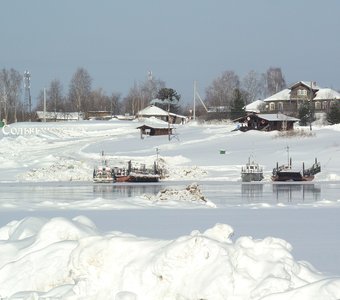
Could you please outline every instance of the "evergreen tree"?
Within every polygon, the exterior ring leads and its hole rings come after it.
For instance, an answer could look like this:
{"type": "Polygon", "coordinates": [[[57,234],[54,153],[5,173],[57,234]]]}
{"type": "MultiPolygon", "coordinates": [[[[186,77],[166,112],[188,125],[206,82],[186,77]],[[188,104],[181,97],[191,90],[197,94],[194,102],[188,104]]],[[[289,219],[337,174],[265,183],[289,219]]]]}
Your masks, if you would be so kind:
{"type": "Polygon", "coordinates": [[[176,113],[179,109],[179,107],[177,105],[181,97],[177,92],[177,91],[171,88],[162,88],[158,91],[157,95],[157,99],[161,100],[161,102],[157,104],[163,109],[166,110],[170,109],[170,111],[176,113]]]}
{"type": "Polygon", "coordinates": [[[301,126],[306,126],[310,124],[310,122],[314,121],[315,119],[314,111],[309,104],[310,103],[304,103],[299,107],[298,114],[298,118],[300,119],[299,124],[301,126]]]}
{"type": "Polygon", "coordinates": [[[340,104],[338,103],[331,106],[329,112],[327,114],[327,119],[328,123],[332,125],[335,124],[339,124],[340,122],[340,104]]]}
{"type": "Polygon", "coordinates": [[[239,89],[235,89],[232,103],[231,108],[231,117],[232,119],[236,119],[242,116],[244,116],[245,112],[244,108],[245,104],[245,98],[241,91],[239,89]]]}

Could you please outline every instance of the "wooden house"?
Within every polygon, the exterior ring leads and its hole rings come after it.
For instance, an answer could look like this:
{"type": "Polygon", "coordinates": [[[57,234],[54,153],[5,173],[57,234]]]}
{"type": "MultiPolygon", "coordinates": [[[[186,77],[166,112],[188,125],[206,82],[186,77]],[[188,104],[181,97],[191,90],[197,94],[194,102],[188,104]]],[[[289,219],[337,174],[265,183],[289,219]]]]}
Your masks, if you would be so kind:
{"type": "Polygon", "coordinates": [[[274,114],[262,114],[250,113],[233,121],[238,123],[238,129],[242,131],[255,130],[269,131],[278,130],[280,131],[285,130],[293,130],[295,122],[299,121],[299,119],[285,115],[280,113],[274,114]]]}
{"type": "Polygon", "coordinates": [[[266,111],[270,113],[275,113],[279,112],[294,116],[298,115],[299,108],[303,105],[306,104],[310,105],[313,110],[317,113],[324,114],[328,112],[330,107],[336,103],[340,103],[340,94],[336,91],[329,88],[322,88],[318,86],[313,82],[300,81],[287,88],[263,100],[266,105],[266,111]]]}

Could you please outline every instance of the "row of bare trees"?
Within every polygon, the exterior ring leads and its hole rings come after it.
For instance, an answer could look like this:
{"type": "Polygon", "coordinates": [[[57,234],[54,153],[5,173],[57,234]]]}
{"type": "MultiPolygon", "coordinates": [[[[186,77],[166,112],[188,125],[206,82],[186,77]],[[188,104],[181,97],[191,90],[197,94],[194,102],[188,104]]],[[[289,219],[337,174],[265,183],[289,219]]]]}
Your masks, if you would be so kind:
{"type": "Polygon", "coordinates": [[[280,68],[272,68],[267,69],[266,73],[261,74],[254,71],[251,71],[244,76],[242,80],[239,77],[234,71],[225,71],[220,76],[213,80],[212,84],[206,89],[206,101],[209,106],[222,107],[229,111],[231,110],[233,101],[235,97],[235,93],[240,92],[243,96],[245,104],[250,103],[258,99],[262,99],[278,92],[286,87],[286,83],[284,77],[280,68]]]}
{"type": "MultiPolygon", "coordinates": [[[[110,111],[113,115],[120,114],[134,114],[148,105],[152,99],[163,96],[161,92],[169,92],[170,90],[180,97],[174,89],[167,89],[164,81],[149,76],[144,82],[135,82],[123,99],[117,91],[108,96],[102,88],[92,89],[92,78],[86,69],[82,68],[78,68],[72,77],[66,92],[60,80],[56,79],[52,80],[46,90],[46,107],[47,111],[58,112],[69,112],[110,111]]],[[[229,110],[233,110],[236,95],[238,103],[241,97],[245,104],[275,93],[283,89],[286,85],[284,77],[280,68],[269,68],[266,73],[260,74],[252,70],[241,79],[234,71],[225,71],[220,76],[213,80],[210,86],[206,88],[205,102],[210,106],[220,107],[225,107],[229,110]]],[[[2,69],[0,73],[0,120],[5,119],[9,122],[28,120],[28,103],[24,103],[23,96],[23,76],[17,71],[13,69],[2,69]]],[[[42,110],[44,105],[44,90],[40,90],[34,110],[42,110]]],[[[191,107],[188,103],[186,107],[176,105],[177,112],[185,114],[191,107]]]]}

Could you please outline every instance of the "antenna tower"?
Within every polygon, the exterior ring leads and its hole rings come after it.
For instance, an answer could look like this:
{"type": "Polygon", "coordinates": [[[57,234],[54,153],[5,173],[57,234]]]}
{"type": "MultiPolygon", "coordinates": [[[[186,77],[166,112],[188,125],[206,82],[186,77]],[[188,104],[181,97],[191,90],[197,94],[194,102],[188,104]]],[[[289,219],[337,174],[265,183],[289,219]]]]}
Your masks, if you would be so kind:
{"type": "Polygon", "coordinates": [[[27,69],[24,73],[23,79],[24,83],[24,102],[27,107],[28,105],[29,113],[29,121],[31,121],[31,109],[32,105],[31,100],[30,83],[30,80],[31,76],[29,71],[27,69]]]}

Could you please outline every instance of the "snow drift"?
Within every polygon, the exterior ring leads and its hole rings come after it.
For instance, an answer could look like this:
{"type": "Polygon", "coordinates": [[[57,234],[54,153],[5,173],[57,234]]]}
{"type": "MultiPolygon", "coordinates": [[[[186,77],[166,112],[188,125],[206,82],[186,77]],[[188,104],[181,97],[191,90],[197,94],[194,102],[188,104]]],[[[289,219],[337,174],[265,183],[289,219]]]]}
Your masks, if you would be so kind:
{"type": "Polygon", "coordinates": [[[136,299],[140,300],[165,299],[223,299],[244,300],[254,299],[273,300],[282,299],[301,300],[305,299],[334,300],[340,298],[340,278],[330,278],[319,273],[306,263],[295,261],[291,254],[291,245],[284,240],[272,237],[259,240],[244,236],[232,241],[233,229],[229,225],[218,224],[204,232],[194,231],[190,234],[173,240],[156,240],[113,231],[102,234],[88,218],[80,216],[71,220],[63,218],[26,218],[19,221],[13,221],[0,229],[0,298],[5,299],[136,299]]]}

